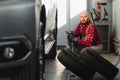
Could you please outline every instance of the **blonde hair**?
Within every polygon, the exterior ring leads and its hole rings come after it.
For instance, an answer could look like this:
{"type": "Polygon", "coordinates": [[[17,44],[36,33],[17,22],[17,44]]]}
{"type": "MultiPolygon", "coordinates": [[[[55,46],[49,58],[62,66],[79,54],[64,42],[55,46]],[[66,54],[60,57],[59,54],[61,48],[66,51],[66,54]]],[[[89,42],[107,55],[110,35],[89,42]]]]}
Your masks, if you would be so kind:
{"type": "Polygon", "coordinates": [[[85,10],[81,12],[80,15],[81,16],[83,14],[87,14],[87,15],[90,21],[91,19],[91,17],[89,13],[85,10]]]}
{"type": "Polygon", "coordinates": [[[80,15],[84,13],[88,15],[89,16],[90,16],[88,12],[85,10],[81,12],[80,15]]]}

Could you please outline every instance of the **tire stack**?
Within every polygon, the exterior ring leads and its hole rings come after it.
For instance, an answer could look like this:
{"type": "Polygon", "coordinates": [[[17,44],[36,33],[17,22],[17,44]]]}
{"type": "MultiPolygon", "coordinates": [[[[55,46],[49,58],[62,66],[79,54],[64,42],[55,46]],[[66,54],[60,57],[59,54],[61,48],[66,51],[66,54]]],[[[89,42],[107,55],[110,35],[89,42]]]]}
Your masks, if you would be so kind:
{"type": "Polygon", "coordinates": [[[97,72],[105,77],[109,80],[113,80],[119,71],[119,69],[107,60],[98,54],[96,51],[90,50],[89,49],[83,52],[78,54],[79,53],[72,52],[70,49],[64,48],[58,56],[59,57],[57,57],[60,62],[69,70],[75,74],[79,77],[83,79],[84,80],[91,80],[95,74],[95,72],[97,72]]]}

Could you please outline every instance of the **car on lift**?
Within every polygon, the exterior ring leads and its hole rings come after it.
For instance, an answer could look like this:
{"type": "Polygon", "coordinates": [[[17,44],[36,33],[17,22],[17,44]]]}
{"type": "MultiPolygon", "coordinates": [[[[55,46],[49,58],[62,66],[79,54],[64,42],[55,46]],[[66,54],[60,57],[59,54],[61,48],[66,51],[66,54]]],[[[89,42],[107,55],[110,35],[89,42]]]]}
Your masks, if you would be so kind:
{"type": "Polygon", "coordinates": [[[13,80],[43,80],[44,78],[45,63],[45,59],[54,59],[56,56],[57,35],[57,4],[56,0],[0,0],[0,77],[9,77],[13,80]]]}

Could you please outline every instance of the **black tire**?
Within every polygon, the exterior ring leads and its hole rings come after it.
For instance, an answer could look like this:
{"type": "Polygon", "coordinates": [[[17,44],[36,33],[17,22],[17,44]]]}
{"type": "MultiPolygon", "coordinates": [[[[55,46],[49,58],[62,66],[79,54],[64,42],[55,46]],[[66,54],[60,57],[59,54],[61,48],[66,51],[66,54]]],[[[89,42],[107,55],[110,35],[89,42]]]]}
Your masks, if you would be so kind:
{"type": "Polygon", "coordinates": [[[88,62],[94,66],[96,71],[102,75],[110,80],[113,80],[114,78],[117,74],[119,70],[119,69],[107,60],[100,55],[100,54],[93,50],[89,50],[89,49],[81,53],[81,57],[84,57],[86,60],[88,62]]]}
{"type": "Polygon", "coordinates": [[[39,66],[40,68],[39,64],[38,55],[37,57],[36,53],[32,53],[35,54],[31,57],[33,57],[31,63],[27,64],[29,65],[21,66],[21,68],[15,73],[17,74],[13,76],[12,80],[40,80],[40,71],[39,66]]]}
{"type": "Polygon", "coordinates": [[[80,58],[75,55],[74,56],[74,52],[73,54],[69,49],[64,48],[58,56],[58,60],[69,70],[71,71],[79,77],[84,79],[87,80],[91,80],[93,77],[95,73],[94,68],[92,67],[88,64],[87,64],[80,60],[80,58]]]}

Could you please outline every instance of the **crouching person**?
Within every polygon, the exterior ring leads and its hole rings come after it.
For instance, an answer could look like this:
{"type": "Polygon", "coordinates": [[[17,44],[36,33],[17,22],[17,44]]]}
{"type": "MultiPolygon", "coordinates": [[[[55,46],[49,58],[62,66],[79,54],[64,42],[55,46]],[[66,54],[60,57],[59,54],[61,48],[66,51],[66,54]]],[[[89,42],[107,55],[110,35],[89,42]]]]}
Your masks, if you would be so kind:
{"type": "Polygon", "coordinates": [[[89,16],[88,12],[85,11],[81,13],[80,16],[80,21],[74,32],[70,32],[73,34],[68,34],[68,43],[71,49],[73,48],[73,51],[79,52],[79,53],[87,49],[92,49],[98,52],[99,53],[101,53],[103,48],[103,44],[102,46],[103,40],[102,42],[101,36],[98,30],[95,25],[92,24],[90,20],[90,16],[89,16]]]}

